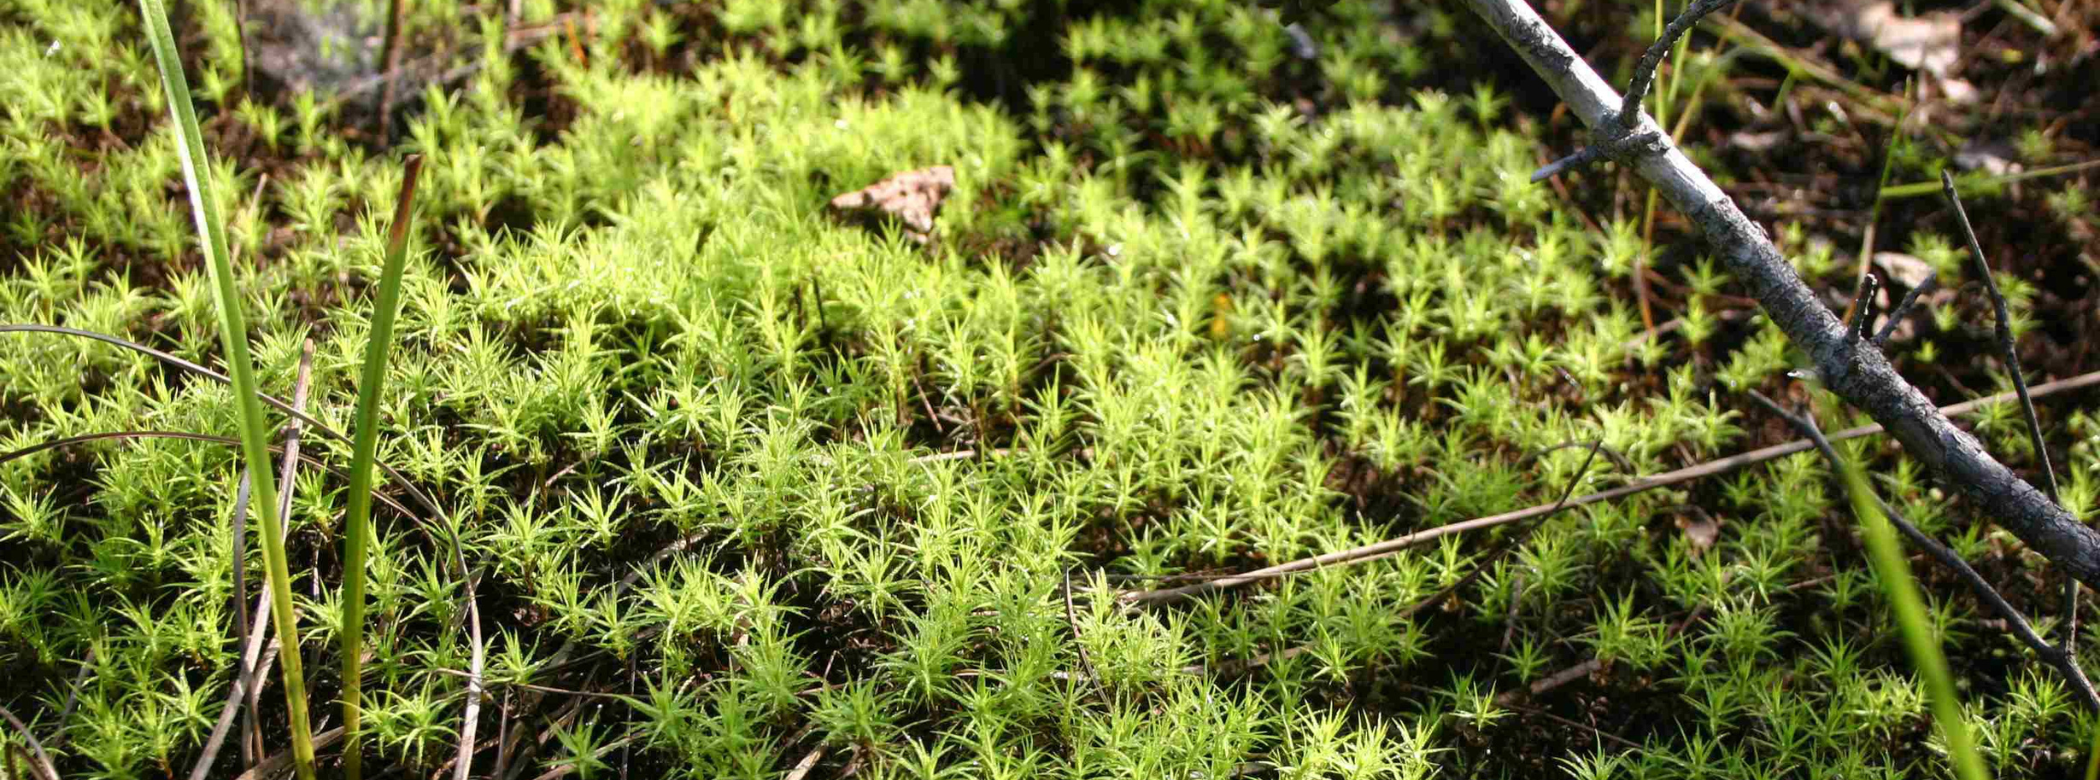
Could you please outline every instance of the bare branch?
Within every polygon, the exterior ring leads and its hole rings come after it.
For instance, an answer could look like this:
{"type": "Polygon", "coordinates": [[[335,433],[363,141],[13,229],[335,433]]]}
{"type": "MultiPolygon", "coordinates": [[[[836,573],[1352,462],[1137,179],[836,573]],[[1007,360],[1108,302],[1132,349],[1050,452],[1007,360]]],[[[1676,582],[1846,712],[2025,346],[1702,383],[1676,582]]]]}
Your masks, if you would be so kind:
{"type": "Polygon", "coordinates": [[[1638,124],[1641,104],[1644,100],[1662,61],[1676,42],[1705,16],[1729,4],[1735,0],[1697,0],[1672,21],[1636,64],[1633,77],[1618,114],[1618,126],[1629,131],[1638,124]]]}
{"type": "MultiPolygon", "coordinates": [[[[2060,493],[2041,428],[2020,365],[2014,336],[2011,331],[2008,305],[1998,286],[1958,194],[1952,175],[1943,168],[1941,175],[1944,195],[1954,209],[1964,236],[1994,308],[1996,333],[2000,350],[2015,389],[2019,396],[2032,447],[2043,472],[2045,494],[2052,503],[2057,502],[2060,493]]],[[[2077,579],[2067,577],[2063,596],[2067,628],[2062,645],[2068,653],[2075,648],[2078,629],[2079,584],[2077,579]]]]}
{"type": "MultiPolygon", "coordinates": [[[[466,702],[462,716],[463,725],[460,731],[460,743],[454,760],[456,764],[455,780],[468,780],[485,686],[483,678],[486,650],[475,582],[478,575],[468,574],[463,582],[468,605],[469,637],[472,644],[466,702]]],[[[455,563],[465,570],[464,561],[458,545],[454,543],[455,563]]]]}
{"type": "MultiPolygon", "coordinates": [[[[2089,708],[2100,714],[2100,697],[2077,662],[2076,656],[2065,648],[2051,645],[2036,632],[2022,614],[1960,556],[1919,529],[1879,495],[1873,497],[1882,512],[1898,530],[1942,565],[1952,571],[1966,583],[1976,595],[2003,618],[2011,632],[2045,661],[2058,669],[2079,692],[2089,708]]],[[[1809,414],[1794,415],[1755,389],[1748,392],[1754,400],[1810,438],[1823,456],[1835,466],[1843,461],[1809,414]]]]}
{"type": "Polygon", "coordinates": [[[506,777],[510,755],[510,731],[512,695],[507,691],[502,705],[499,710],[499,731],[496,741],[497,751],[496,762],[490,777],[501,778],[506,777]]]}
{"type": "Polygon", "coordinates": [[[1602,738],[1636,751],[1645,749],[1645,746],[1591,725],[1573,721],[1543,710],[1520,705],[1507,705],[1510,709],[1530,715],[1543,718],[1568,727],[1584,730],[1602,738]]]}
{"type": "Polygon", "coordinates": [[[1869,272],[1861,279],[1858,293],[1855,299],[1854,312],[1854,321],[1847,334],[1848,345],[1856,345],[1857,341],[1868,336],[1872,329],[1875,313],[1873,300],[1880,287],[1879,277],[1869,272]]]}
{"type": "Polygon", "coordinates": [[[383,145],[388,144],[390,122],[398,80],[398,68],[404,31],[403,26],[405,0],[391,0],[384,34],[380,67],[384,78],[379,109],[378,128],[378,140],[383,145]]]}
{"type": "Polygon", "coordinates": [[[1908,292],[1888,315],[1886,320],[1874,337],[1874,343],[1877,348],[1883,347],[1901,321],[1906,318],[1921,296],[1936,287],[1937,275],[1935,271],[1908,292]]]}
{"type": "Polygon", "coordinates": [[[1538,169],[1531,177],[1532,182],[1539,182],[1566,171],[1576,170],[1604,158],[1624,163],[1638,154],[1662,152],[1662,134],[1658,132],[1637,132],[1641,120],[1640,107],[1663,59],[1678,39],[1702,18],[1735,0],[1697,0],[1666,27],[1661,38],[1653,43],[1636,65],[1632,84],[1623,101],[1615,122],[1602,125],[1592,124],[1593,139],[1590,145],[1538,169]]]}
{"type": "MultiPolygon", "coordinates": [[[[248,614],[242,607],[247,603],[249,590],[246,579],[248,555],[246,542],[247,528],[246,518],[252,496],[251,470],[244,464],[239,475],[230,525],[232,596],[235,625],[236,647],[247,648],[251,634],[251,624],[248,614]]],[[[254,764],[258,740],[244,736],[241,742],[244,768],[254,764]]],[[[219,743],[215,741],[208,744],[198,764],[207,766],[214,760],[219,743]]],[[[247,678],[244,665],[239,687],[246,688],[253,682],[247,678]]],[[[250,712],[244,723],[256,723],[255,713],[250,712]]]]}
{"type": "Polygon", "coordinates": [[[1579,169],[1605,156],[1601,145],[1594,144],[1584,147],[1569,155],[1558,159],[1540,168],[1531,175],[1530,181],[1534,183],[1546,180],[1564,171],[1579,169]]]}
{"type": "MultiPolygon", "coordinates": [[[[1980,443],[1938,412],[1924,395],[1902,378],[1878,351],[1847,342],[1846,327],[1802,280],[1759,226],[1665,137],[1660,152],[1640,156],[1630,165],[1696,225],[1736,279],[1741,280],[1791,342],[1810,357],[1819,377],[1832,391],[1886,427],[1927,470],[1977,504],[1980,510],[2086,585],[2100,582],[2100,533],[2088,528],[1983,450],[1980,443]]],[[[1517,0],[1466,0],[1468,5],[1505,39],[1593,131],[1619,124],[1620,96],[1526,4],[1517,0]]],[[[1663,132],[1650,118],[1642,117],[1639,127],[1642,132],[1663,132]]]]}
{"type": "Polygon", "coordinates": [[[1527,696],[1536,697],[1552,690],[1588,676],[1604,666],[1599,658],[1592,656],[1584,661],[1534,682],[1525,689],[1506,692],[1496,697],[1495,704],[1507,707],[1527,696]]]}
{"type": "Polygon", "coordinates": [[[799,761],[782,780],[803,780],[827,752],[827,745],[820,744],[799,761]]]}
{"type": "Polygon", "coordinates": [[[1657,152],[1664,148],[1661,133],[1652,131],[1636,133],[1607,128],[1594,131],[1592,143],[1573,154],[1550,163],[1534,172],[1529,181],[1536,183],[1563,172],[1577,170],[1599,160],[1612,160],[1623,164],[1639,155],[1657,152]]]}
{"type": "Polygon", "coordinates": [[[2021,405],[2033,447],[2043,471],[2045,493],[2053,502],[2060,493],[2044,442],[2043,436],[2019,361],[2014,336],[2011,331],[2008,304],[1997,284],[1955,187],[1951,173],[1941,170],[1944,193],[1955,211],[1964,236],[1972,254],[1979,275],[1992,301],[1995,314],[1995,332],[2000,350],[2021,405]]]}
{"type": "MultiPolygon", "coordinates": [[[[641,739],[644,731],[638,729],[593,751],[590,758],[600,759],[616,750],[623,748],[641,739]]],[[[583,763],[579,761],[558,766],[535,777],[534,780],[555,780],[580,771],[583,763]]]]}

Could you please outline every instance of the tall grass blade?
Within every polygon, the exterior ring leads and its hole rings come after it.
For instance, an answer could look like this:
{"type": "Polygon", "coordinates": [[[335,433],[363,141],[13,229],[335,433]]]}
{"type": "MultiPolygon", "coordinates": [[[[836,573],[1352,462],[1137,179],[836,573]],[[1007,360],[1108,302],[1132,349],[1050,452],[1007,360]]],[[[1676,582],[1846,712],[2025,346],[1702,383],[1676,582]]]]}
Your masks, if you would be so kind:
{"type": "Polygon", "coordinates": [[[299,643],[275,484],[269,453],[270,430],[257,395],[257,387],[247,343],[246,328],[221,217],[213,194],[211,172],[177,47],[162,0],[139,0],[143,21],[167,97],[192,212],[211,273],[218,306],[225,359],[239,413],[240,436],[244,462],[251,473],[255,511],[259,514],[268,585],[273,596],[272,620],[282,647],[282,668],[292,734],[292,751],[297,774],[303,780],[314,776],[313,751],[299,643]]]}
{"type": "Polygon", "coordinates": [[[392,332],[399,304],[415,190],[423,160],[422,155],[410,155],[405,162],[406,169],[388,238],[360,379],[354,420],[348,509],[344,542],[343,619],[341,642],[345,778],[357,780],[361,777],[360,727],[361,723],[361,645],[365,602],[364,580],[367,543],[371,536],[372,476],[376,459],[379,407],[392,341],[392,332]]]}
{"type": "Polygon", "coordinates": [[[2087,767],[2084,776],[2085,780],[2100,780],[2100,721],[2096,721],[2092,736],[2092,740],[2089,747],[2087,767]]]}
{"type": "Polygon", "coordinates": [[[1850,460],[1837,459],[1855,515],[1862,521],[1872,563],[1889,597],[1911,661],[1925,679],[1930,706],[1947,747],[1950,762],[1960,780],[1986,780],[1989,776],[1961,712],[1950,668],[1933,632],[1921,591],[1915,581],[1892,525],[1876,504],[1864,471],[1850,460]]]}

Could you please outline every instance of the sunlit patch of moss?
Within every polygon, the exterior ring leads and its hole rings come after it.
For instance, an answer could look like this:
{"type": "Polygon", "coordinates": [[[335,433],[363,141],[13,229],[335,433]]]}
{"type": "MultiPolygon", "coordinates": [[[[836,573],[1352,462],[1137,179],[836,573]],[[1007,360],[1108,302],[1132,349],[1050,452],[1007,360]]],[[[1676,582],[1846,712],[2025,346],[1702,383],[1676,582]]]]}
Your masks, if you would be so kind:
{"type": "MultiPolygon", "coordinates": [[[[301,341],[316,338],[315,412],[334,424],[347,419],[399,152],[427,155],[379,456],[447,504],[480,571],[495,694],[633,680],[631,696],[552,733],[537,762],[597,771],[592,757],[639,725],[635,765],[698,777],[777,776],[819,744],[872,775],[1418,777],[1502,766],[1506,743],[1563,752],[1571,772],[1625,765],[1658,777],[1810,766],[1865,772],[1936,762],[1917,734],[1923,694],[1897,667],[1865,567],[1833,533],[1825,467],[1802,458],[1544,520],[1457,596],[1415,611],[1513,536],[1457,537],[1363,566],[1319,571],[1157,612],[1129,612],[1102,592],[1194,570],[1252,568],[1551,500],[1726,454],[1752,439],[1728,397],[1798,366],[1774,326],[1721,316],[1735,283],[1697,258],[1670,272],[1690,293],[1676,333],[1648,338],[1625,293],[1641,234],[1630,220],[1590,229],[1529,178],[1536,142],[1506,128],[1508,84],[1440,92],[1415,86],[1452,44],[1450,10],[1418,9],[1428,40],[1389,43],[1373,4],[1340,3],[1310,61],[1262,10],[1213,0],[1073,18],[1005,2],[844,3],[711,5],[700,22],[649,2],[606,6],[579,62],[568,31],[421,97],[394,151],[349,143],[324,99],[225,107],[283,167],[221,171],[264,388],[288,396],[301,341]],[[1595,685],[1636,705],[1618,724],[1644,751],[1599,759],[1593,740],[1527,741],[1544,723],[1496,698],[1596,656],[1595,685]],[[952,164],[957,179],[924,246],[889,223],[834,219],[825,202],[890,174],[952,164]],[[983,59],[1025,35],[1050,35],[1072,72],[999,86],[983,59]],[[1714,541],[1695,545],[1671,520],[1693,503],[1721,518],[1714,541]],[[1581,471],[1585,451],[1543,449],[1598,439],[1628,462],[1581,471]],[[661,563],[643,563],[681,537],[698,541],[661,563]],[[582,665],[545,668],[568,642],[582,665]],[[1071,620],[1059,591],[1077,568],[1071,620]]],[[[201,442],[101,442],[0,464],[0,667],[19,673],[0,698],[51,704],[95,650],[60,760],[84,774],[122,778],[189,760],[228,686],[230,452],[201,442]]],[[[0,283],[0,317],[125,334],[198,361],[213,361],[211,294],[195,264],[168,134],[138,119],[164,113],[125,26],[75,9],[118,6],[21,2],[1,42],[0,179],[31,198],[0,227],[22,254],[0,283]],[[123,145],[82,143],[106,125],[137,134],[123,145]]],[[[450,755],[468,653],[451,566],[412,523],[385,515],[370,570],[368,727],[381,757],[423,771],[450,755]]],[[[103,345],[10,334],[0,344],[5,446],[137,428],[230,434],[227,392],[103,345]]],[[[2050,680],[2017,678],[2006,696],[1979,699],[2001,758],[2022,732],[2057,740],[2077,726],[2050,680]]],[[[291,485],[295,550],[334,549],[340,484],[309,469],[291,485]]],[[[1945,512],[1917,469],[1887,469],[1882,494],[1971,552],[1998,544],[1945,512]]],[[[336,562],[300,555],[304,616],[324,641],[339,629],[336,562]]],[[[223,15],[202,19],[210,90],[228,88],[223,15]]],[[[2067,500],[2090,505],[2094,453],[2081,444],[2069,465],[2067,500]]],[[[468,53],[500,49],[500,23],[448,28],[468,53]]],[[[1984,635],[1959,599],[1934,610],[1942,628],[1984,635]]],[[[1998,446],[2021,447],[2016,425],[1987,412],[1977,427],[1998,446]]],[[[1921,236],[1909,251],[1957,273],[1952,245],[1921,236]]],[[[520,21],[544,25],[562,8],[531,0],[520,21]]],[[[346,448],[310,438],[307,452],[336,463],[346,448]]],[[[1835,263],[1795,239],[1804,268],[1835,263]]]]}

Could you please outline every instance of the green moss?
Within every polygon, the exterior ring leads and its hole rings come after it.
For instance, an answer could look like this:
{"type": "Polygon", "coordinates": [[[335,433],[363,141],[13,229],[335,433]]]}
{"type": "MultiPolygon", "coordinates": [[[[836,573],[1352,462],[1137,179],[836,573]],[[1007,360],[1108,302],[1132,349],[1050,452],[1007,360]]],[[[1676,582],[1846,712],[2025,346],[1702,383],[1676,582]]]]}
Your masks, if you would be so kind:
{"type": "MultiPolygon", "coordinates": [[[[1921,729],[1924,706],[1816,460],[1786,460],[1705,486],[1643,494],[1550,519],[1455,596],[1414,611],[1513,537],[1477,536],[1151,611],[1124,609],[1108,593],[1187,571],[1252,568],[1552,500],[1577,476],[1585,451],[1542,448],[1600,439],[1628,462],[1579,474],[1583,493],[1739,450],[1750,441],[1728,395],[1795,366],[1776,328],[1717,316],[1734,284],[1701,261],[1673,271],[1693,294],[1680,335],[1643,339],[1627,281],[1641,233],[1625,220],[1594,233],[1530,176],[1536,140],[1507,129],[1510,85],[1468,85],[1460,98],[1420,87],[1434,60],[1459,56],[1447,11],[1419,10],[1441,34],[1401,45],[1377,36],[1379,8],[1344,3],[1314,25],[1324,51],[1305,62],[1263,11],[1216,1],[1074,17],[1013,3],[910,2],[607,9],[581,64],[565,33],[421,99],[399,145],[382,153],[345,140],[323,100],[222,108],[219,120],[264,131],[242,166],[222,171],[264,387],[288,397],[301,341],[316,338],[314,414],[343,428],[401,153],[427,155],[379,456],[447,505],[481,581],[493,691],[522,698],[520,683],[631,694],[561,728],[534,762],[605,772],[596,750],[630,736],[635,766],[696,777],[776,777],[818,745],[870,776],[1398,777],[1631,767],[1656,778],[1823,767],[1916,774],[1941,766],[1921,729]],[[952,164],[958,179],[925,246],[891,223],[835,219],[825,201],[896,172],[952,164]],[[1495,700],[1594,655],[1609,661],[1588,684],[1615,703],[1599,726],[1647,745],[1626,755],[1536,716],[1575,699],[1495,700]],[[1066,75],[986,59],[1045,35],[1073,65],[1066,75]],[[1721,518],[1713,546],[1690,543],[1675,521],[1694,502],[1721,518]],[[1079,591],[1069,623],[1060,591],[1068,568],[1079,591]],[[543,668],[565,643],[581,664],[543,668]]],[[[0,697],[48,734],[79,663],[94,652],[60,763],[83,776],[133,777],[191,761],[234,671],[227,635],[233,453],[205,442],[149,440],[89,444],[0,464],[0,697]]],[[[124,334],[191,359],[214,361],[212,307],[181,208],[174,154],[128,27],[66,4],[18,3],[1,38],[0,180],[14,191],[0,317],[124,334]]],[[[369,726],[381,759],[425,771],[452,754],[468,652],[458,579],[422,524],[384,513],[371,567],[369,726]]],[[[155,429],[229,435],[227,391],[101,344],[11,334],[0,341],[0,441],[10,448],[91,432],[155,429]]],[[[307,470],[290,486],[300,606],[319,642],[337,631],[339,482],[307,470]]],[[[1977,696],[2003,762],[2014,734],[2063,745],[2074,727],[2058,681],[2021,671],[2006,695],[1977,696]]],[[[2003,654],[1962,600],[1938,606],[1963,653],[2003,654]]],[[[1934,501],[1916,471],[1896,469],[1882,492],[1906,508],[1934,501]]],[[[479,52],[501,28],[432,25],[420,28],[479,52]]],[[[201,19],[210,63],[224,63],[225,18],[201,19]]],[[[2068,483],[2088,496],[2093,453],[2078,451],[2068,483]]],[[[307,452],[340,464],[346,448],[308,437],[307,452]]],[[[1999,678],[1956,659],[1979,688],[1999,678]]]]}

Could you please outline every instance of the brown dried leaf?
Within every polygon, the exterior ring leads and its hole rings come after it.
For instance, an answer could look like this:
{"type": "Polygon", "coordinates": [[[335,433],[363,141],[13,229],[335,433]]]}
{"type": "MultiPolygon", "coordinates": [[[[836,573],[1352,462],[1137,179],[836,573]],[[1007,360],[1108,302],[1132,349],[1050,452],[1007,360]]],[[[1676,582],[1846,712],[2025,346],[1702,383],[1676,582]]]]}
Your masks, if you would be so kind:
{"type": "MultiPolygon", "coordinates": [[[[1881,268],[1885,278],[1901,285],[1906,291],[1922,283],[1934,271],[1924,260],[1908,254],[1888,251],[1878,251],[1873,254],[1873,262],[1881,268]]],[[[1892,342],[1899,343],[1907,342],[1914,337],[1916,316],[1912,316],[1897,324],[1890,337],[1892,342]]],[[[1954,296],[1943,284],[1925,295],[1919,305],[1928,307],[1943,304],[1954,296]]],[[[1877,294],[1877,305],[1885,316],[1901,297],[1891,292],[1890,285],[1884,285],[1877,294]]]]}
{"type": "Polygon", "coordinates": [[[1793,133],[1787,129],[1762,132],[1736,131],[1727,138],[1728,145],[1751,152],[1758,153],[1768,152],[1791,138],[1793,133]]]}
{"type": "Polygon", "coordinates": [[[1876,251],[1873,256],[1874,263],[1880,266],[1886,278],[1901,284],[1905,289],[1916,287],[1933,274],[1933,268],[1923,260],[1912,255],[1889,251],[1876,251]]]}
{"type": "Polygon", "coordinates": [[[1916,17],[1900,17],[1891,1],[1881,0],[1861,7],[1853,21],[1855,35],[1867,41],[1899,63],[1915,70],[1921,70],[1942,78],[1949,77],[1952,66],[1959,60],[1961,24],[1957,13],[1935,12],[1916,17]]]}
{"type": "Polygon", "coordinates": [[[1706,512],[1696,510],[1689,516],[1679,517],[1678,524],[1691,546],[1695,556],[1711,548],[1717,541],[1721,524],[1719,519],[1706,512]]]}
{"type": "Polygon", "coordinates": [[[954,170],[949,164],[930,167],[896,174],[868,187],[836,196],[830,202],[831,207],[842,211],[877,210],[895,216],[904,223],[914,237],[923,241],[932,230],[934,217],[943,201],[955,185],[954,170]]]}
{"type": "Polygon", "coordinates": [[[1928,73],[1935,77],[1949,97],[1960,103],[1973,96],[1974,88],[1953,74],[1953,66],[1960,60],[1961,18],[1959,13],[1944,11],[1927,13],[1914,17],[1901,16],[1892,0],[1827,0],[1809,13],[1824,26],[1849,38],[1869,44],[1906,67],[1928,73]]]}

